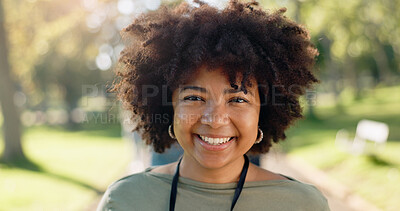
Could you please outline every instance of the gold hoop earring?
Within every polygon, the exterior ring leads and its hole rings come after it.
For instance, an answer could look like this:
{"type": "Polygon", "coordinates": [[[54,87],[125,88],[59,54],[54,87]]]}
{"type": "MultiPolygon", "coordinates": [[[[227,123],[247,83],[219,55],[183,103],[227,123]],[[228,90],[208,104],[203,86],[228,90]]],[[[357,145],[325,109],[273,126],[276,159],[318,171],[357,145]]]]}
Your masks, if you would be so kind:
{"type": "Polygon", "coordinates": [[[259,133],[260,133],[258,137],[255,142],[255,144],[258,144],[262,141],[263,137],[263,133],[261,129],[259,127],[258,129],[259,133]]]}
{"type": "Polygon", "coordinates": [[[176,139],[176,138],[172,131],[172,125],[173,124],[169,125],[168,131],[169,135],[172,139],[176,139]]]}

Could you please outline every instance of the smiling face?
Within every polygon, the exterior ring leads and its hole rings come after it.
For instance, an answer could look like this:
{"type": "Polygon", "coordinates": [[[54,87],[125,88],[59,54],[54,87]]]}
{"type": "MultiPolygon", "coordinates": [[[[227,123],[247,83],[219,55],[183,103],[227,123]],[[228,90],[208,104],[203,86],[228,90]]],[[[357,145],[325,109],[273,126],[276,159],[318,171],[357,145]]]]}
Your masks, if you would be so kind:
{"type": "MultiPolygon", "coordinates": [[[[233,163],[243,163],[242,157],[253,145],[257,137],[260,108],[260,98],[255,79],[251,79],[252,87],[247,87],[247,95],[239,89],[232,88],[227,77],[219,69],[208,71],[201,67],[192,78],[185,84],[174,91],[172,96],[174,111],[174,122],[173,127],[176,138],[184,150],[184,160],[192,165],[210,169],[215,169],[223,167],[233,163]]],[[[240,81],[236,84],[241,85],[240,81]]]]}

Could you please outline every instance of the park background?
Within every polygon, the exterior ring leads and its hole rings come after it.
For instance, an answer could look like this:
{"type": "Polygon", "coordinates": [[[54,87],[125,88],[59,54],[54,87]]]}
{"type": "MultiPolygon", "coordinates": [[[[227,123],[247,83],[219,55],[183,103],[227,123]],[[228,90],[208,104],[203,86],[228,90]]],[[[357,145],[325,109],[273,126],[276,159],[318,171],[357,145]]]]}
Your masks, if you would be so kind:
{"type": "MultiPolygon", "coordinates": [[[[112,93],[106,91],[111,85],[119,52],[124,48],[118,32],[130,23],[135,16],[158,8],[162,5],[175,5],[182,1],[132,0],[0,0],[0,98],[1,104],[0,123],[2,130],[0,134],[0,210],[91,210],[109,184],[127,173],[127,168],[134,158],[137,151],[130,138],[123,138],[121,110],[112,93]]],[[[308,90],[303,105],[306,117],[289,130],[287,140],[276,147],[289,156],[303,161],[317,168],[367,201],[382,210],[400,210],[400,70],[400,1],[386,0],[367,1],[363,0],[263,0],[258,1],[263,8],[276,9],[285,6],[288,10],[286,15],[307,27],[319,52],[316,71],[321,83],[313,89],[308,90]],[[353,154],[335,145],[336,132],[343,128],[349,131],[350,140],[355,134],[357,124],[362,118],[383,122],[389,125],[389,136],[385,147],[360,154],[353,154]]],[[[204,1],[222,8],[226,1],[204,1]]]]}

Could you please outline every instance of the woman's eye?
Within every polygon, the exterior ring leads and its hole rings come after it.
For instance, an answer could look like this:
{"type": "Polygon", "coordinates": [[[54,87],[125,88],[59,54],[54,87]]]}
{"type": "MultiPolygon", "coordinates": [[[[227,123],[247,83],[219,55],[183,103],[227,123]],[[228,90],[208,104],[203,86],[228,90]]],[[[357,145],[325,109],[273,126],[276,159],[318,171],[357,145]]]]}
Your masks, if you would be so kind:
{"type": "Polygon", "coordinates": [[[188,96],[184,98],[184,100],[193,101],[202,101],[202,98],[197,96],[188,96]]]}
{"type": "Polygon", "coordinates": [[[230,101],[230,102],[239,103],[247,103],[248,101],[244,99],[239,97],[234,97],[236,98],[232,98],[230,101]]]}

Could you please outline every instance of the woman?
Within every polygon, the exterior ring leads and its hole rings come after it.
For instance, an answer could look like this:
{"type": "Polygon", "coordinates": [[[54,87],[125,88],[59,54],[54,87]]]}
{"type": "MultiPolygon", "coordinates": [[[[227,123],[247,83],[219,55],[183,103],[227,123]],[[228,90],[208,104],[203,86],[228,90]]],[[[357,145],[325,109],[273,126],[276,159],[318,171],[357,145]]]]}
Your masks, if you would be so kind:
{"type": "Polygon", "coordinates": [[[299,97],[317,80],[311,72],[317,52],[309,40],[308,32],[302,27],[284,17],[284,8],[272,14],[262,11],[255,2],[243,3],[232,0],[227,8],[219,10],[197,0],[199,7],[192,7],[184,3],[173,9],[164,8],[141,16],[122,32],[128,43],[120,58],[124,68],[119,74],[121,79],[114,88],[126,107],[133,112],[133,118],[137,124],[137,130],[145,141],[153,146],[155,151],[162,152],[177,140],[185,152],[179,162],[148,169],[144,172],[126,177],[112,184],[108,189],[99,206],[99,210],[263,210],[329,210],[326,200],[316,188],[258,167],[249,163],[246,153],[267,153],[272,143],[285,139],[285,130],[297,119],[302,118],[299,97]]]}

